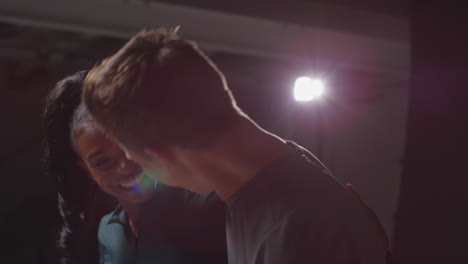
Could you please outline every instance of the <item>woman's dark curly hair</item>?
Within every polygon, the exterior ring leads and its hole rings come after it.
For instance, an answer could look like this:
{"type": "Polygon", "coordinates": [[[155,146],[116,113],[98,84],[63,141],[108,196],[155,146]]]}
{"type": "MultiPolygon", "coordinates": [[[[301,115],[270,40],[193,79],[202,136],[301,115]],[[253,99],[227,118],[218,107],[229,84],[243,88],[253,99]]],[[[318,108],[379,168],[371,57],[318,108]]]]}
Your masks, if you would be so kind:
{"type": "Polygon", "coordinates": [[[57,237],[57,245],[61,263],[98,263],[98,250],[97,231],[101,217],[111,211],[116,201],[101,191],[85,170],[78,165],[80,158],[75,152],[71,138],[72,132],[72,123],[76,123],[78,119],[74,117],[81,104],[81,93],[83,81],[87,72],[82,71],[69,76],[57,83],[56,87],[50,92],[46,99],[43,121],[45,132],[45,152],[44,159],[46,171],[49,176],[56,180],[58,196],[58,207],[61,217],[57,237]]]}

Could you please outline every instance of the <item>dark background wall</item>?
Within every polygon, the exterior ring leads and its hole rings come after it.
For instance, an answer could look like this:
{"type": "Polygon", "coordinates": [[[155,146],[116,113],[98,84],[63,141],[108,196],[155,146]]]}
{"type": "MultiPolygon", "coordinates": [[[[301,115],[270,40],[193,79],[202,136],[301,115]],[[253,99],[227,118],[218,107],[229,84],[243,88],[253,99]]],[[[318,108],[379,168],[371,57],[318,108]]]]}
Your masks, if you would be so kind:
{"type": "Polygon", "coordinates": [[[467,110],[468,86],[468,43],[466,7],[459,6],[451,1],[413,1],[411,9],[412,70],[411,77],[408,125],[404,166],[395,238],[395,256],[399,263],[467,263],[468,259],[467,243],[468,231],[468,195],[466,190],[468,182],[467,142],[468,126],[467,110]]]}

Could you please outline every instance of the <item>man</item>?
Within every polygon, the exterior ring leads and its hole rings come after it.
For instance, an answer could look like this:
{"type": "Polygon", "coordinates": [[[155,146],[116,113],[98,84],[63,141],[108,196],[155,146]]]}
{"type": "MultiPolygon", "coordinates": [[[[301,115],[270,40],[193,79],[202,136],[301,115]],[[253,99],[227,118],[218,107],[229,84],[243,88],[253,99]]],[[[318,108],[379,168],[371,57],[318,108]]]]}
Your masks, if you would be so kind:
{"type": "Polygon", "coordinates": [[[161,181],[169,185],[186,188],[198,193],[205,193],[215,190],[227,204],[227,232],[229,263],[234,264],[269,263],[385,263],[385,251],[381,244],[377,228],[365,208],[331,176],[327,169],[309,152],[262,129],[239,109],[222,73],[212,61],[192,42],[177,37],[177,30],[152,29],[141,31],[114,55],[90,71],[85,81],[83,99],[90,112],[106,131],[117,139],[127,151],[128,155],[161,181]]]}

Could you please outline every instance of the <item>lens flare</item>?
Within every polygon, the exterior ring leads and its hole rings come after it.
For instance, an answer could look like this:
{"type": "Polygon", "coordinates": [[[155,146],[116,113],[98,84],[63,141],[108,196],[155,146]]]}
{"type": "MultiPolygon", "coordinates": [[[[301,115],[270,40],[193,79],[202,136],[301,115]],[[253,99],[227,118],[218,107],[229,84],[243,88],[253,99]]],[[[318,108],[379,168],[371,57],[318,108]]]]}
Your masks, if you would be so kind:
{"type": "Polygon", "coordinates": [[[143,177],[140,182],[135,185],[132,187],[132,191],[139,194],[142,194],[151,189],[155,187],[154,186],[155,179],[148,176],[148,174],[142,171],[143,177]]]}

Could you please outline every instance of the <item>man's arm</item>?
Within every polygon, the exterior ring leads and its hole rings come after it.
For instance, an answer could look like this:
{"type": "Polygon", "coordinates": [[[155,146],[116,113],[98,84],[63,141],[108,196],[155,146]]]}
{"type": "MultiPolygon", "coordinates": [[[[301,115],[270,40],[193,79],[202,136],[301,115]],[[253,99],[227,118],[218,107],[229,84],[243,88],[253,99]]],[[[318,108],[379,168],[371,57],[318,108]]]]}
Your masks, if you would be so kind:
{"type": "Polygon", "coordinates": [[[349,212],[349,214],[344,214],[335,218],[329,218],[326,214],[317,216],[318,219],[312,219],[304,215],[299,214],[291,216],[287,224],[284,241],[286,247],[290,244],[296,246],[290,250],[298,256],[295,263],[304,263],[345,264],[382,264],[386,263],[386,250],[382,246],[378,231],[369,216],[358,212],[349,212]]]}
{"type": "Polygon", "coordinates": [[[318,188],[314,189],[315,194],[301,198],[303,203],[284,218],[278,224],[265,238],[262,248],[265,256],[263,263],[276,263],[281,264],[300,263],[349,264],[385,264],[387,251],[382,244],[381,235],[373,219],[366,208],[345,189],[332,182],[325,188],[318,188]]]}
{"type": "Polygon", "coordinates": [[[346,186],[349,192],[355,196],[361,204],[362,206],[368,210],[369,214],[374,221],[378,228],[383,246],[384,248],[387,252],[387,264],[390,264],[392,261],[392,255],[390,247],[390,241],[383,225],[374,210],[365,203],[362,199],[360,195],[354,187],[353,185],[348,183],[346,186]]]}

